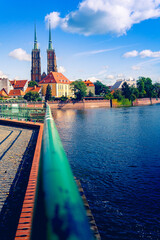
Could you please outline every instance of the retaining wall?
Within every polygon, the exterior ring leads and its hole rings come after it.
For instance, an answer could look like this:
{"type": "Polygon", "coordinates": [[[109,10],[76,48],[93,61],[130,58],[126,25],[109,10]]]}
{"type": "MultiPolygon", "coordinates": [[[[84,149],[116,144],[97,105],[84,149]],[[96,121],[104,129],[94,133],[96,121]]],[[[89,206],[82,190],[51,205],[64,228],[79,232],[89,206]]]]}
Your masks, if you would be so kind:
{"type": "Polygon", "coordinates": [[[106,107],[110,108],[110,100],[84,100],[83,102],[79,102],[71,103],[73,102],[65,103],[58,103],[48,102],[49,106],[53,109],[78,109],[93,108],[106,107]]]}

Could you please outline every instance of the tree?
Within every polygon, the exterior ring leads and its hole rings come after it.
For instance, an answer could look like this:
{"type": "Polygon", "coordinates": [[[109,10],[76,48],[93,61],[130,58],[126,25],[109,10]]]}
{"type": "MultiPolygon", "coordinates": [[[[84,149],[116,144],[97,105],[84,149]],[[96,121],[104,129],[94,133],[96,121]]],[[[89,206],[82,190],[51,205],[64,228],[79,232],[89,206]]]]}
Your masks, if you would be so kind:
{"type": "Polygon", "coordinates": [[[104,95],[109,93],[110,91],[108,87],[106,85],[102,84],[103,83],[97,80],[94,84],[95,86],[95,94],[98,95],[104,95]]]}
{"type": "Polygon", "coordinates": [[[95,95],[90,91],[89,90],[88,97],[93,97],[95,95]]]}
{"type": "Polygon", "coordinates": [[[121,101],[124,97],[122,95],[122,91],[120,89],[116,89],[118,90],[115,90],[113,94],[113,98],[119,100],[117,101],[121,101]]]}
{"type": "Polygon", "coordinates": [[[24,95],[24,99],[26,99],[28,101],[36,101],[39,97],[39,93],[37,92],[31,92],[33,91],[29,92],[24,95]]]}
{"type": "Polygon", "coordinates": [[[108,100],[114,99],[113,98],[113,94],[112,96],[111,92],[110,92],[103,97],[108,100]]]}
{"type": "Polygon", "coordinates": [[[77,100],[82,100],[86,95],[87,88],[85,84],[82,80],[78,79],[80,80],[77,80],[71,83],[72,88],[74,92],[74,96],[75,95],[77,100]]]}
{"type": "Polygon", "coordinates": [[[152,86],[154,86],[155,97],[158,97],[159,99],[160,95],[160,83],[156,83],[152,86]]]}
{"type": "Polygon", "coordinates": [[[52,94],[50,85],[48,83],[45,96],[45,101],[48,101],[46,100],[50,101],[52,97],[52,94]]]}
{"type": "Polygon", "coordinates": [[[139,96],[139,90],[136,88],[132,86],[130,88],[131,94],[134,94],[136,97],[137,99],[139,96]]]}
{"type": "Polygon", "coordinates": [[[147,97],[152,98],[154,94],[154,87],[152,83],[152,80],[150,78],[140,77],[138,81],[137,82],[137,87],[139,91],[139,96],[142,97],[147,97]]]}
{"type": "Polygon", "coordinates": [[[130,97],[131,93],[130,88],[126,82],[124,82],[122,86],[122,95],[126,98],[130,99],[130,97]]]}
{"type": "Polygon", "coordinates": [[[28,83],[28,87],[34,87],[35,85],[38,86],[37,82],[35,81],[31,81],[28,83]]]}

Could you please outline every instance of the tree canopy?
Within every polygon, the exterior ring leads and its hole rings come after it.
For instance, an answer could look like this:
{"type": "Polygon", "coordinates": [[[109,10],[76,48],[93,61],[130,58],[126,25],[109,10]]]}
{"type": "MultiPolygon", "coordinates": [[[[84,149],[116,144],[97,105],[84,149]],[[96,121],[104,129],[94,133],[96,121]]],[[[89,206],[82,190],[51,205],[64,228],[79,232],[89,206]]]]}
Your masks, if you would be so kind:
{"type": "Polygon", "coordinates": [[[94,84],[95,86],[95,94],[98,95],[104,95],[109,93],[110,92],[108,87],[101,82],[97,80],[94,84]]]}
{"type": "Polygon", "coordinates": [[[35,81],[31,81],[28,83],[28,87],[34,87],[35,85],[38,86],[38,83],[35,81]]]}
{"type": "Polygon", "coordinates": [[[80,79],[78,80],[77,80],[71,83],[72,89],[73,87],[74,95],[75,95],[77,100],[82,100],[86,95],[87,88],[84,82],[80,79]]]}
{"type": "Polygon", "coordinates": [[[39,97],[39,93],[37,92],[29,92],[24,95],[24,99],[26,99],[28,101],[36,101],[39,97]]]}
{"type": "Polygon", "coordinates": [[[152,83],[152,80],[150,78],[140,77],[138,81],[137,82],[137,88],[139,91],[139,97],[147,97],[152,98],[154,95],[154,87],[152,83]]]}

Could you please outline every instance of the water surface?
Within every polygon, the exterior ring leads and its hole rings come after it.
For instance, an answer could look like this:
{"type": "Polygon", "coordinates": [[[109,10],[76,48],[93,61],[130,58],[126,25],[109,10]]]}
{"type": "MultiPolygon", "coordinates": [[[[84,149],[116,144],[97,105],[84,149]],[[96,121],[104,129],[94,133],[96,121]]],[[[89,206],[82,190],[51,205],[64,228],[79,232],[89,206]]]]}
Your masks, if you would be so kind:
{"type": "Polygon", "coordinates": [[[128,108],[108,109],[66,110],[55,110],[54,115],[55,121],[74,174],[78,178],[80,179],[101,235],[102,239],[136,240],[141,239],[145,240],[147,239],[160,240],[160,105],[149,106],[128,108]]]}

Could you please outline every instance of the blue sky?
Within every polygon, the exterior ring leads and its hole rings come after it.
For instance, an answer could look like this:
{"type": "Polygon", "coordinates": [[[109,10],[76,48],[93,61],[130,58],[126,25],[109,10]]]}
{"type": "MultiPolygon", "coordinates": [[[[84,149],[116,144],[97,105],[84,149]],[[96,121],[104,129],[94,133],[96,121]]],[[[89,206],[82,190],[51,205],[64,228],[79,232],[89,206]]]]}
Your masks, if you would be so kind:
{"type": "Polygon", "coordinates": [[[31,68],[30,55],[33,47],[34,33],[34,24],[36,21],[37,29],[37,36],[41,52],[42,62],[41,60],[42,72],[47,70],[46,51],[48,44],[48,36],[47,21],[50,19],[52,27],[52,38],[57,57],[57,61],[59,69],[63,74],[71,80],[80,79],[100,80],[105,84],[110,85],[120,78],[137,78],[141,76],[151,77],[154,82],[160,82],[160,0],[126,0],[86,0],[80,1],[76,0],[42,1],[16,1],[8,0],[6,4],[5,1],[0,3],[1,10],[0,19],[0,28],[1,32],[0,45],[0,77],[7,76],[11,79],[15,78],[20,79],[26,79],[30,80],[30,72],[31,68]]]}

